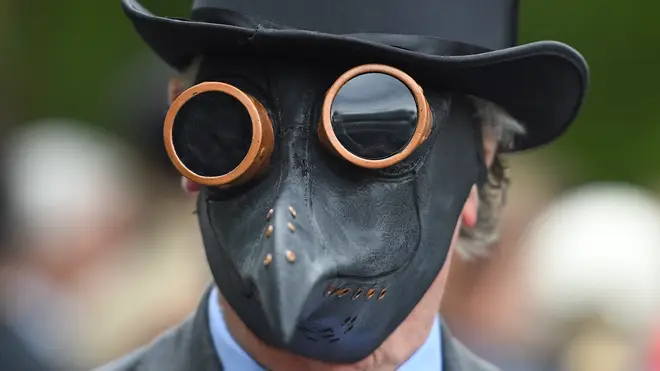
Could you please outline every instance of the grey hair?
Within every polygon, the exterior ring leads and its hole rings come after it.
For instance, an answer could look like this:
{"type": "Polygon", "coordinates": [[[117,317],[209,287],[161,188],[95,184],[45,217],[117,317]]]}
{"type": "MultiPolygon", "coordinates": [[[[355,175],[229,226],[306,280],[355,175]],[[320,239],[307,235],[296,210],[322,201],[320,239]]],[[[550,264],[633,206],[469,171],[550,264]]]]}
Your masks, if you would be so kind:
{"type": "Polygon", "coordinates": [[[470,260],[486,257],[492,244],[496,242],[499,236],[498,225],[502,209],[505,204],[509,183],[508,169],[501,156],[499,151],[512,148],[516,136],[524,134],[525,130],[524,126],[501,107],[491,102],[475,97],[470,97],[473,103],[477,118],[481,122],[483,137],[497,139],[497,148],[493,162],[488,170],[487,180],[479,190],[479,204],[477,214],[477,223],[471,227],[462,225],[459,231],[459,238],[456,248],[457,253],[465,260],[470,260]]]}
{"type": "MultiPolygon", "coordinates": [[[[507,168],[500,155],[496,154],[493,163],[489,168],[487,182],[479,190],[479,202],[477,222],[473,227],[462,226],[460,230],[457,251],[463,259],[473,259],[479,257],[484,257],[488,255],[489,248],[498,238],[498,224],[502,208],[505,202],[509,181],[507,168]]],[[[515,136],[525,134],[524,126],[515,119],[503,108],[491,102],[475,97],[469,96],[474,106],[477,118],[481,123],[484,138],[497,138],[498,144],[498,149],[508,149],[512,147],[515,136]]],[[[190,66],[180,74],[180,79],[184,89],[194,86],[202,60],[202,56],[194,59],[190,66]]]]}

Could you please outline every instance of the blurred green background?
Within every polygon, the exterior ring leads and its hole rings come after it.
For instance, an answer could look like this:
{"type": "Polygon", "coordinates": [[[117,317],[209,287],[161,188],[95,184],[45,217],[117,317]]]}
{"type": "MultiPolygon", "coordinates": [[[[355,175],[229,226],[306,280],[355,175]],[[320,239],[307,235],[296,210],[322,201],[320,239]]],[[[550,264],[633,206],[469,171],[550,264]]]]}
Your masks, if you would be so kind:
{"type": "MultiPolygon", "coordinates": [[[[635,1],[619,2],[557,0],[553,1],[528,0],[521,4],[521,42],[551,39],[562,41],[579,50],[586,58],[591,68],[591,85],[585,107],[571,130],[555,144],[537,151],[534,155],[553,155],[559,158],[558,166],[568,174],[572,184],[593,180],[622,180],[655,187],[659,186],[658,158],[660,154],[660,111],[654,111],[660,99],[660,47],[657,16],[660,3],[635,1]]],[[[9,122],[17,124],[43,117],[72,117],[111,129],[118,127],[107,113],[108,88],[117,77],[117,72],[134,55],[148,51],[123,15],[119,0],[24,0],[0,5],[0,30],[4,35],[1,68],[9,72],[0,82],[9,87],[2,94],[2,109],[9,122]]],[[[143,4],[153,12],[159,14],[185,16],[191,1],[144,0],[143,4]]]]}

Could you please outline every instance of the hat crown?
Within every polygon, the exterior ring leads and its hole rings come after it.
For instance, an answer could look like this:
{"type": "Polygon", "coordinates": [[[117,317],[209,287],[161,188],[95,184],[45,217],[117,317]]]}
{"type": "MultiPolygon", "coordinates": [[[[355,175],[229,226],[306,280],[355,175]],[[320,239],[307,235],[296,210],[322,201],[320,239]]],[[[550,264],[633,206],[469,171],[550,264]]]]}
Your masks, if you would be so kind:
{"type": "Polygon", "coordinates": [[[337,34],[372,33],[423,35],[470,44],[493,50],[510,47],[517,44],[518,12],[518,0],[195,0],[193,7],[193,14],[210,9],[225,9],[298,29],[337,34]]]}

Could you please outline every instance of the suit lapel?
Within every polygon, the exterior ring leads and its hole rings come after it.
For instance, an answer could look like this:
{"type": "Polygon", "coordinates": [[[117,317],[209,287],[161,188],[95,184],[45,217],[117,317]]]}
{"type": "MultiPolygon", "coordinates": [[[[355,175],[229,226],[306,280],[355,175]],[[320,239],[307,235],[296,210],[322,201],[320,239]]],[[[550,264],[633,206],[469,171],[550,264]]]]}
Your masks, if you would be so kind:
{"type": "Polygon", "coordinates": [[[443,322],[441,330],[442,343],[443,371],[498,371],[498,369],[476,356],[450,334],[451,333],[443,322]]]}
{"type": "Polygon", "coordinates": [[[184,331],[182,342],[186,344],[187,349],[182,370],[186,369],[198,371],[223,371],[223,367],[214,348],[210,331],[208,310],[209,304],[209,299],[212,287],[206,292],[192,320],[184,331]]]}
{"type": "Polygon", "coordinates": [[[443,371],[462,371],[460,360],[453,338],[450,334],[448,329],[443,323],[441,327],[441,337],[443,365],[443,371]]]}

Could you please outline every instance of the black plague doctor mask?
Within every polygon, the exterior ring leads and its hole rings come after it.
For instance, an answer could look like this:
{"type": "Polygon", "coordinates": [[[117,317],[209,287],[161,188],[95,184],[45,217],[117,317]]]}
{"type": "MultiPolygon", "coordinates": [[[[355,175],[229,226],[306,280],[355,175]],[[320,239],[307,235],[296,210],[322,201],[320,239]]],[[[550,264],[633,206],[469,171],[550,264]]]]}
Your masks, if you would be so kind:
{"type": "Polygon", "coordinates": [[[198,217],[210,268],[222,295],[248,328],[267,344],[304,356],[328,362],[356,362],[368,356],[402,323],[430,287],[445,262],[458,219],[472,186],[481,186],[486,178],[481,127],[469,94],[499,104],[526,126],[527,135],[516,139],[512,151],[544,145],[563,132],[576,115],[587,85],[587,65],[576,51],[556,41],[515,46],[517,3],[511,0],[430,1],[367,0],[363,1],[265,0],[196,0],[191,21],[154,16],[133,0],[123,0],[126,11],[145,40],[169,64],[183,71],[197,58],[198,68],[195,84],[178,96],[169,109],[164,127],[165,144],[173,164],[186,177],[203,186],[198,202],[198,217]]]}

